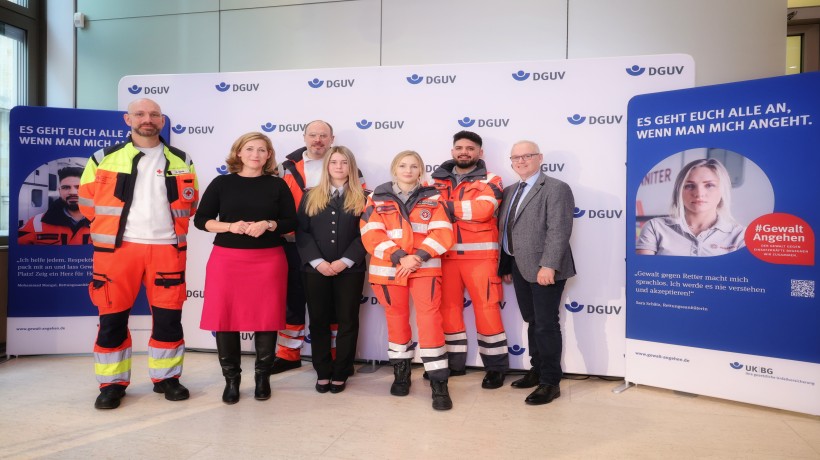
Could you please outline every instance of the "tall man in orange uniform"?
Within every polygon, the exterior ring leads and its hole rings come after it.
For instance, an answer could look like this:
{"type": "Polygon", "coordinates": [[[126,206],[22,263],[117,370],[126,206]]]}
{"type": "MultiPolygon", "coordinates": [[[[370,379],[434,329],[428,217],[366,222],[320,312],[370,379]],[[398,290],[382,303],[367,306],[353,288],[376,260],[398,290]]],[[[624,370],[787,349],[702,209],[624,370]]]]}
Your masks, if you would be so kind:
{"type": "Polygon", "coordinates": [[[502,295],[501,279],[497,274],[499,251],[496,212],[501,201],[503,187],[500,177],[487,171],[483,157],[482,138],[472,131],[460,131],[453,136],[452,159],[445,162],[433,172],[434,185],[440,194],[440,198],[454,217],[455,244],[442,258],[442,303],[441,307],[451,375],[464,375],[467,355],[467,337],[463,315],[465,286],[470,296],[475,316],[479,354],[486,371],[481,387],[488,389],[500,388],[504,382],[504,374],[509,368],[507,341],[500,310],[502,295]]]}
{"type": "Polygon", "coordinates": [[[154,385],[153,392],[164,393],[165,399],[173,401],[188,399],[189,391],[179,383],[185,350],[181,320],[181,307],[186,298],[185,272],[186,264],[186,239],[190,218],[195,212],[198,199],[198,186],[193,163],[185,152],[169,146],[159,135],[165,121],[158,104],[150,99],[139,99],[130,103],[123,119],[131,129],[130,138],[125,142],[99,150],[88,161],[80,181],[79,202],[81,211],[91,222],[91,237],[94,248],[92,281],[89,286],[90,298],[100,313],[98,334],[94,347],[95,371],[101,389],[94,406],[98,409],[113,409],[118,407],[130,382],[132,345],[128,324],[129,315],[141,285],[145,285],[153,322],[151,337],[148,344],[149,375],[154,385]]]}
{"type": "MultiPolygon", "coordinates": [[[[287,284],[286,317],[286,328],[279,331],[277,353],[270,373],[275,374],[301,367],[300,351],[304,342],[306,302],[301,276],[302,262],[299,255],[293,234],[287,234],[284,246],[289,268],[287,284]]],[[[324,157],[332,146],[334,140],[333,129],[329,123],[321,120],[316,120],[307,124],[304,131],[305,146],[289,154],[279,167],[280,173],[292,193],[297,209],[306,190],[317,185],[321,176],[324,157]]],[[[332,340],[332,352],[335,357],[335,340],[338,324],[331,324],[332,340]]],[[[367,186],[359,171],[362,187],[367,186]]]]}

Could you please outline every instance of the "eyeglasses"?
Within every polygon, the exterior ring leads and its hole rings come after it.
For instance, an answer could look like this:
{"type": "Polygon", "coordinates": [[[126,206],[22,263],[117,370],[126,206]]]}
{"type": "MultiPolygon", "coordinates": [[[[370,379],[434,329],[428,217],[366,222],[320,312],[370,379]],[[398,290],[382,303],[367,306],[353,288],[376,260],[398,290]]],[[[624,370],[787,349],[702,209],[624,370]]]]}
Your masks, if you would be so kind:
{"type": "Polygon", "coordinates": [[[525,154],[518,156],[511,156],[510,158],[511,162],[515,163],[517,162],[524,161],[528,161],[537,156],[541,154],[539,153],[527,153],[529,154],[525,154]]]}
{"type": "Polygon", "coordinates": [[[146,115],[152,119],[158,119],[162,117],[162,114],[159,112],[152,112],[148,113],[144,112],[133,112],[135,113],[130,113],[130,115],[136,118],[142,118],[146,116],[146,115]]]}

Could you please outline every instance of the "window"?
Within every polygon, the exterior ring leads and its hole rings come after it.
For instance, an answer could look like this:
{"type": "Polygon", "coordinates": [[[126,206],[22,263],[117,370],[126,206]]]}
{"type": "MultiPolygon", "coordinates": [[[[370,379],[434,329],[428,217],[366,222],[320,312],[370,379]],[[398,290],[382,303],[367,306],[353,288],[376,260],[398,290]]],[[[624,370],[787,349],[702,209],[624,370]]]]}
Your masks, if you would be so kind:
{"type": "Polygon", "coordinates": [[[40,90],[37,86],[37,80],[40,56],[39,43],[40,26],[41,20],[39,16],[41,2],[37,0],[0,0],[0,243],[6,244],[9,231],[9,124],[9,111],[17,105],[38,105],[40,90]]]}

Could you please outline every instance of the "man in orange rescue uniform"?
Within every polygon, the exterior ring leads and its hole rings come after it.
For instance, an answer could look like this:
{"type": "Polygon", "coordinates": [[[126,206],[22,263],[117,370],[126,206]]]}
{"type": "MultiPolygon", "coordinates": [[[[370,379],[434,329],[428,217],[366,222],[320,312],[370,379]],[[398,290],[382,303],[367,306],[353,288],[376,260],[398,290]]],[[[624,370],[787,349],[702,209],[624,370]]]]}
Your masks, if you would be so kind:
{"type": "Polygon", "coordinates": [[[507,341],[501,316],[500,303],[503,297],[500,277],[496,274],[499,255],[497,220],[496,214],[500,203],[503,189],[501,177],[487,171],[483,157],[482,138],[472,131],[460,131],[453,136],[452,159],[441,164],[431,175],[441,200],[454,220],[455,245],[442,257],[442,301],[441,308],[451,376],[464,375],[467,355],[467,338],[463,315],[465,286],[470,297],[475,317],[479,354],[486,372],[481,386],[487,390],[503,387],[505,373],[509,367],[507,341]]]}
{"type": "Polygon", "coordinates": [[[132,345],[128,322],[130,312],[140,287],[144,283],[153,321],[152,331],[148,346],[149,372],[154,392],[164,393],[165,399],[173,401],[188,399],[189,391],[179,383],[185,350],[181,320],[181,307],[186,298],[185,272],[186,262],[186,238],[190,218],[195,212],[198,199],[198,186],[193,163],[186,153],[170,146],[158,135],[166,122],[159,105],[150,99],[139,99],[130,103],[123,120],[132,129],[128,141],[99,150],[89,159],[80,182],[80,210],[91,222],[91,237],[94,248],[92,281],[89,286],[90,298],[99,311],[99,327],[94,349],[95,371],[101,391],[95,402],[96,409],[113,409],[118,407],[130,382],[132,345]]]}

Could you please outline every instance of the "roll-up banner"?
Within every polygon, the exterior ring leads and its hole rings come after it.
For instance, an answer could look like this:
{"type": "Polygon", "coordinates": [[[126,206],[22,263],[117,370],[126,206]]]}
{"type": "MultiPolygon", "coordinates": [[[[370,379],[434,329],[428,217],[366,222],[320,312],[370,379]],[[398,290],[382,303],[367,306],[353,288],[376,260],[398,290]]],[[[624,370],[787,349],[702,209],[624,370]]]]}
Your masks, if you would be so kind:
{"type": "Polygon", "coordinates": [[[626,379],[632,382],[820,415],[820,308],[815,295],[818,276],[815,248],[815,230],[820,224],[820,191],[818,146],[820,142],[820,72],[637,96],[629,104],[628,128],[627,213],[627,306],[626,379]]]}

